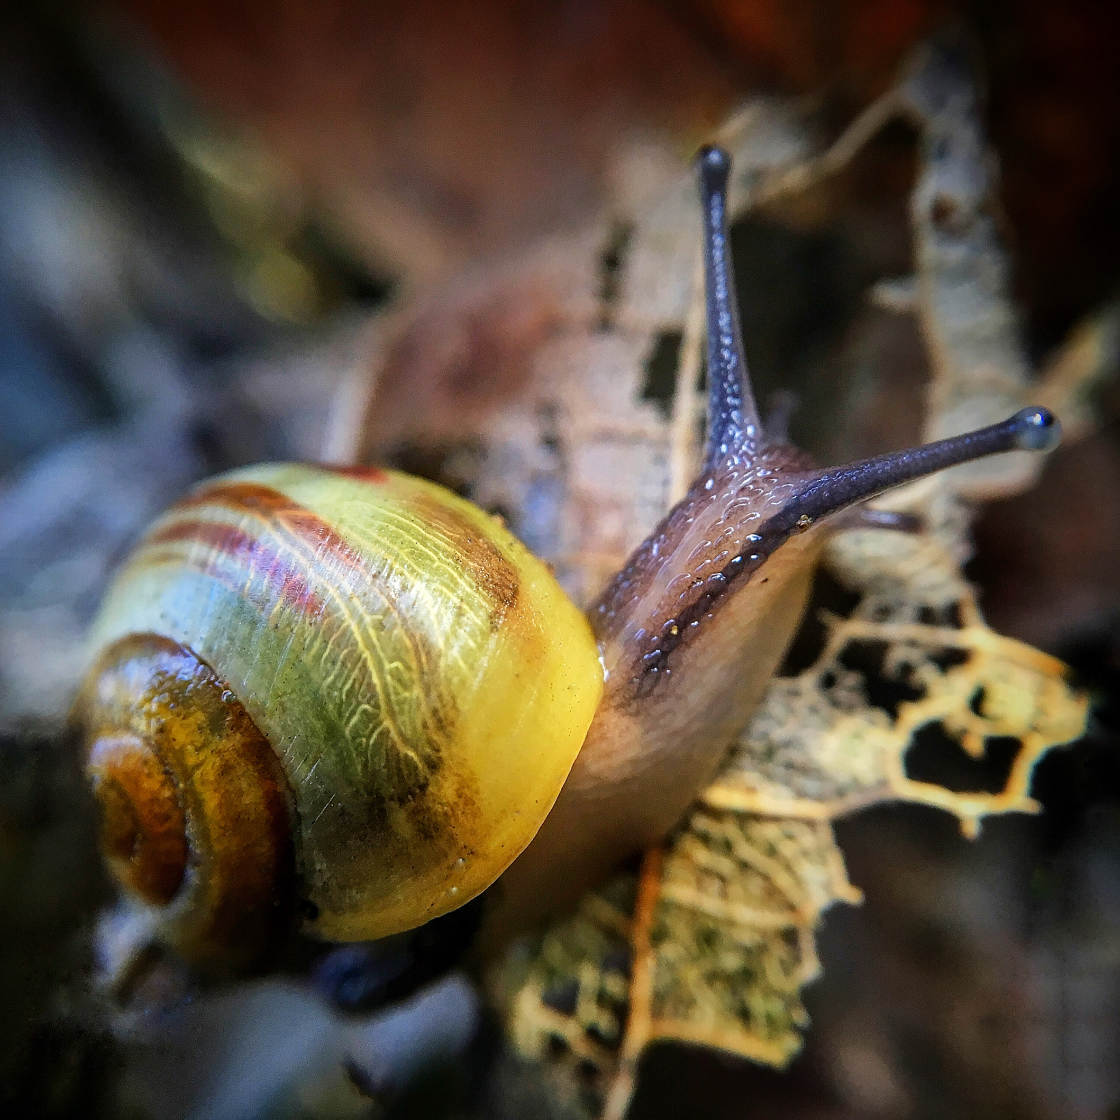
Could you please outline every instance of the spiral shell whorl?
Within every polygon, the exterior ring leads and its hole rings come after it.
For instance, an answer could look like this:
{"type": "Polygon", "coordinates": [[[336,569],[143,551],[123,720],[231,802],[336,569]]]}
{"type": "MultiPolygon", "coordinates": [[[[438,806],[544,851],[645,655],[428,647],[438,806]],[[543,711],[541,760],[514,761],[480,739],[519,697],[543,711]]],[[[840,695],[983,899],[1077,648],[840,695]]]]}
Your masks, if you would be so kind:
{"type": "Polygon", "coordinates": [[[343,472],[301,465],[271,465],[238,471],[203,485],[156,522],[114,584],[94,633],[101,649],[137,633],[157,633],[193,651],[236,696],[273,750],[291,792],[297,890],[309,905],[311,931],[333,939],[366,939],[405,929],[458,906],[489,885],[532,838],[560,790],[602,693],[602,670],[588,624],[543,566],[491,517],[437,486],[393,472],[343,472]]]}
{"type": "Polygon", "coordinates": [[[291,916],[293,866],[287,785],[274,753],[235,697],[193,652],[165,638],[152,634],[126,637],[103,651],[79,702],[79,713],[88,731],[87,767],[101,811],[102,848],[118,881],[140,902],[158,910],[162,938],[193,959],[248,963],[256,960],[291,916]]]}

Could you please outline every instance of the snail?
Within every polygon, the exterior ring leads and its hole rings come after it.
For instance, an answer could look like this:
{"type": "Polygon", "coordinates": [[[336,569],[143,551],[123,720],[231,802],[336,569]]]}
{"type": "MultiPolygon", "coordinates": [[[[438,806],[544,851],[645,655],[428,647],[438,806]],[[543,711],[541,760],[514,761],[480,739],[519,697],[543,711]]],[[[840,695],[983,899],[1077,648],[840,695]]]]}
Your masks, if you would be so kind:
{"type": "Polygon", "coordinates": [[[194,961],[250,960],[292,926],[329,941],[372,940],[422,925],[485,892],[484,932],[495,935],[570,897],[673,827],[714,773],[778,666],[805,609],[813,568],[830,533],[857,524],[889,525],[890,517],[856,506],[889,488],[982,455],[1055,446],[1060,427],[1048,410],[1028,407],[1001,423],[904,451],[826,469],[761,425],[749,383],[731,275],[726,204],[730,156],[709,146],[697,158],[703,214],[709,384],[706,454],[690,490],[633,553],[586,614],[569,601],[551,574],[497,519],[433,483],[388,470],[276,463],[237,470],[201,484],[155,522],[117,575],[93,628],[91,665],[76,706],[84,733],[85,764],[99,804],[104,855],[117,880],[175,951],[194,961]]]}

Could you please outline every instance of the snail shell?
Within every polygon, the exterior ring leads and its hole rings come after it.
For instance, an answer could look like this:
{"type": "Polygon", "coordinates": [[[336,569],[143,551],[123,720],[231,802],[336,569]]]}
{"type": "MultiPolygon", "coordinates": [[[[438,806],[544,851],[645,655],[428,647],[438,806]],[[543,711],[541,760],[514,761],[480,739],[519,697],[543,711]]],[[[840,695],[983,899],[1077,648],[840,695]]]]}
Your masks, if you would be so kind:
{"type": "Polygon", "coordinates": [[[297,901],[315,935],[342,940],[373,938],[414,926],[465,902],[494,880],[528,843],[552,806],[584,739],[602,690],[602,665],[588,624],[550,574],[496,519],[434,484],[394,472],[340,471],[301,465],[268,465],[230,473],[202,485],[155,523],[114,582],[94,629],[95,661],[79,704],[102,813],[104,845],[123,885],[150,906],[162,908],[167,939],[191,956],[205,956],[251,914],[245,942],[264,939],[297,901]]]}

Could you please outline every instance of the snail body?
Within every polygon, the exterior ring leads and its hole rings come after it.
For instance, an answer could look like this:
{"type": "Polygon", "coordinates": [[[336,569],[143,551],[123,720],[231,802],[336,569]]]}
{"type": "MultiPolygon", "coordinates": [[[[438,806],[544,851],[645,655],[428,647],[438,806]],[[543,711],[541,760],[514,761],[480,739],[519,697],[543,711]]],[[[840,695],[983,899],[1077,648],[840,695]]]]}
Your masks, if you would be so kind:
{"type": "Polygon", "coordinates": [[[193,959],[251,958],[300,916],[307,932],[332,940],[367,940],[411,928],[463,904],[489,887],[482,939],[502,937],[549,908],[561,906],[622,859],[670,830],[712,776],[776,670],[804,610],[815,560],[845,511],[893,486],[980,455],[1053,446],[1058,424],[1045,409],[1025,409],[1004,422],[951,439],[822,471],[788,441],[765,434],[750,391],[728,259],[726,153],[709,147],[699,157],[707,284],[709,413],[706,459],[688,492],[630,557],[586,616],[570,603],[551,575],[497,520],[440,487],[393,472],[277,464],[233,472],[203,484],[156,522],[120,573],[95,624],[93,661],[78,704],[108,860],[122,886],[152,913],[161,937],[193,959]]]}

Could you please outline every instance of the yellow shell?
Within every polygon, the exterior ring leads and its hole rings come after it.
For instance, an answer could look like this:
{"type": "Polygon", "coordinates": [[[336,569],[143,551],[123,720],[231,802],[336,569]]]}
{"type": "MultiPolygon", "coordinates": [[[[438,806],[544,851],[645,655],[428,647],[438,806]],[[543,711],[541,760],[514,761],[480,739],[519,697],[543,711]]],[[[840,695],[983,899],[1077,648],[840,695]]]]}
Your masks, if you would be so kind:
{"type": "Polygon", "coordinates": [[[287,808],[291,847],[269,847],[265,865],[294,866],[293,884],[271,884],[272,905],[300,899],[311,932],[333,940],[370,939],[413,927],[466,902],[494,881],[531,840],[553,804],[584,739],[602,691],[602,668],[590,627],[550,574],[497,520],[438,486],[396,472],[344,471],[300,465],[267,465],[228,474],[203,485],[157,521],[119,574],[94,629],[94,660],[80,704],[111,862],[127,889],[170,915],[205,909],[212,918],[167,936],[178,944],[200,945],[231,932],[211,913],[261,889],[240,884],[235,870],[258,862],[277,809],[267,796],[231,792],[273,781],[235,714],[239,706],[267,743],[287,808]],[[211,752],[250,754],[246,771],[216,765],[211,752]],[[177,829],[186,834],[185,862],[176,844],[177,829]],[[240,815],[252,822],[242,837],[240,815]]]}

